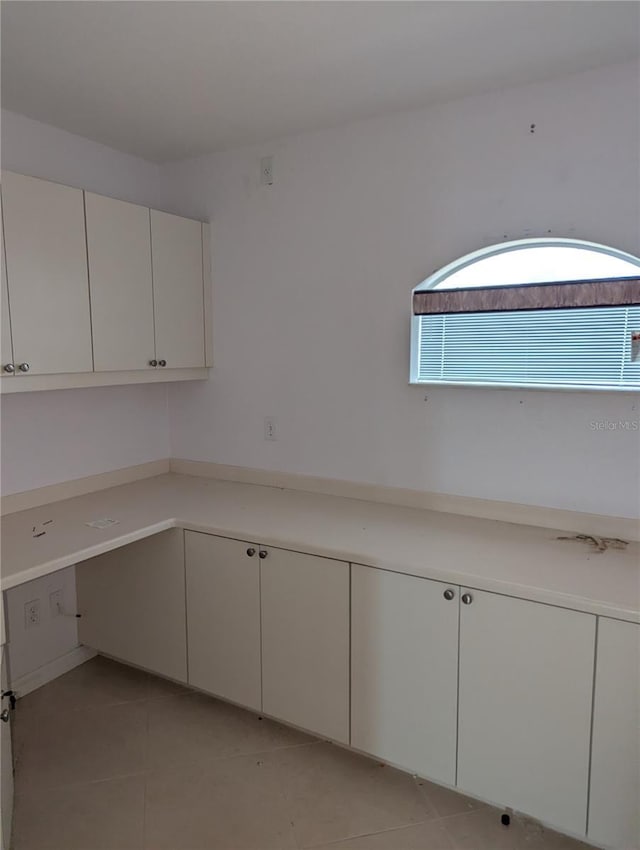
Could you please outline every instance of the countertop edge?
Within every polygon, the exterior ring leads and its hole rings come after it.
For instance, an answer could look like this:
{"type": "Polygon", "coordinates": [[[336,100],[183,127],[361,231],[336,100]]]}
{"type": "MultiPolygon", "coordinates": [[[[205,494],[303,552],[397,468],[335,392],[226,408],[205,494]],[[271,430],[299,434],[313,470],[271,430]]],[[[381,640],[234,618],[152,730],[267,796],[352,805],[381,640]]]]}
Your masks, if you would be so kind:
{"type": "MultiPolygon", "coordinates": [[[[582,613],[607,617],[633,623],[640,623],[640,611],[618,607],[609,603],[524,584],[479,576],[472,572],[428,567],[418,569],[391,562],[383,558],[374,557],[358,552],[309,544],[303,540],[283,537],[259,535],[259,544],[341,561],[458,586],[480,591],[484,591],[563,608],[582,613]]],[[[249,536],[244,529],[194,522],[182,517],[167,518],[59,557],[33,566],[0,580],[0,591],[7,591],[29,581],[49,575],[57,571],[173,528],[245,541],[249,536]]]]}

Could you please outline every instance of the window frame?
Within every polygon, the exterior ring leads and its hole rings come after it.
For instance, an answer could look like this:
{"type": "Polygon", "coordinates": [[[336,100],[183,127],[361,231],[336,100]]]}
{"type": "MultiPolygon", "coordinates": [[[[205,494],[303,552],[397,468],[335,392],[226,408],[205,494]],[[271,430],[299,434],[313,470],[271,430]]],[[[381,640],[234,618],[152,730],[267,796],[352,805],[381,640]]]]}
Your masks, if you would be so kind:
{"type": "MultiPolygon", "coordinates": [[[[421,315],[415,315],[413,311],[413,296],[415,292],[438,288],[440,284],[454,273],[482,260],[494,256],[533,247],[563,247],[578,248],[603,254],[629,262],[638,269],[640,276],[640,258],[616,248],[599,243],[579,239],[558,237],[533,237],[490,245],[467,254],[451,262],[439,269],[411,290],[412,303],[410,337],[410,367],[409,384],[421,387],[445,386],[502,389],[551,390],[567,392],[639,392],[638,387],[626,386],[622,385],[618,387],[607,386],[603,387],[536,383],[516,383],[480,381],[461,381],[419,380],[419,358],[421,335],[421,315]]],[[[512,315],[515,311],[505,311],[505,315],[512,315]]],[[[524,282],[516,285],[529,286],[524,282]]]]}

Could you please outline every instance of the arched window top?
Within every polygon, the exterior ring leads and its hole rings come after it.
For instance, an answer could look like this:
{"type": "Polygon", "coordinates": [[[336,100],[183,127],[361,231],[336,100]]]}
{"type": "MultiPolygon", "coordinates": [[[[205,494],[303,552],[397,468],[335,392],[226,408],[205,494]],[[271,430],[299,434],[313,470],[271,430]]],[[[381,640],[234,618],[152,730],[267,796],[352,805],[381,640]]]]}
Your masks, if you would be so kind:
{"type": "Polygon", "coordinates": [[[580,240],[555,238],[531,238],[503,243],[484,248],[458,259],[439,270],[415,288],[415,292],[433,289],[470,289],[480,287],[507,286],[542,283],[577,281],[608,280],[640,275],[640,259],[624,252],[604,245],[580,240]]]}
{"type": "Polygon", "coordinates": [[[467,255],[439,270],[414,289],[411,334],[411,383],[596,390],[640,390],[640,259],[613,248],[577,239],[524,239],[500,244],[467,255]]]}

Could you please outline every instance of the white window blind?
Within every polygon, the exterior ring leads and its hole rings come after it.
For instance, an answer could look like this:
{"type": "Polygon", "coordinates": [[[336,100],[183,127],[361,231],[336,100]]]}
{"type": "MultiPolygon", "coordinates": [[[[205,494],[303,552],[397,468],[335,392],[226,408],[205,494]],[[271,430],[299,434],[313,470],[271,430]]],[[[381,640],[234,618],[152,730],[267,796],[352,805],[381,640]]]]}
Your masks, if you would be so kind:
{"type": "Polygon", "coordinates": [[[416,383],[431,383],[547,387],[618,390],[640,388],[640,359],[635,359],[637,345],[632,347],[632,333],[640,333],[640,306],[445,315],[414,317],[414,344],[411,380],[416,383]]]}
{"type": "MultiPolygon", "coordinates": [[[[640,306],[623,304],[619,306],[608,306],[541,309],[503,309],[499,312],[443,312],[417,310],[411,325],[411,383],[430,383],[596,390],[640,390],[640,306]]],[[[458,259],[436,272],[415,288],[414,293],[430,290],[469,290],[507,286],[574,281],[589,286],[591,281],[637,280],[640,270],[640,259],[617,249],[595,243],[563,238],[539,238],[519,240],[487,247],[458,259]]]]}

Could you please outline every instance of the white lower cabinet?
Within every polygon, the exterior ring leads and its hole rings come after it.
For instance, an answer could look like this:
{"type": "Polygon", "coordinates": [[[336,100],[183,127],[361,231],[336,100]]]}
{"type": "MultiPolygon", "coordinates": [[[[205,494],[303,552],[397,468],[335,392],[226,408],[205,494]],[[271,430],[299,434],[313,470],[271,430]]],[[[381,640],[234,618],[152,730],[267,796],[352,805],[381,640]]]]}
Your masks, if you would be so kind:
{"type": "Polygon", "coordinates": [[[183,683],[187,681],[184,552],[182,529],[171,529],[78,564],[76,568],[77,602],[81,615],[78,630],[81,643],[106,654],[183,683]]]}
{"type": "Polygon", "coordinates": [[[640,625],[599,617],[571,610],[356,564],[174,528],[77,565],[79,640],[94,649],[292,724],[500,806],[513,808],[558,828],[622,850],[640,847],[640,625]]]}
{"type": "Polygon", "coordinates": [[[591,714],[596,616],[481,591],[462,589],[460,623],[458,760],[458,786],[474,795],[523,812],[567,831],[583,835],[586,830],[591,714]]]}
{"type": "Polygon", "coordinates": [[[456,769],[456,733],[459,590],[456,586],[354,564],[352,568],[352,607],[351,742],[354,747],[424,776],[449,785],[455,785],[456,769]]]}
{"type": "Polygon", "coordinates": [[[349,743],[349,563],[272,548],[261,548],[262,674],[264,713],[343,743],[349,743]]]}
{"type": "Polygon", "coordinates": [[[185,531],[186,592],[188,617],[189,683],[193,686],[257,711],[261,710],[260,589],[260,570],[257,546],[230,539],[195,532],[185,531]]]}
{"type": "Polygon", "coordinates": [[[640,625],[606,618],[599,618],[598,630],[593,729],[588,837],[595,842],[625,850],[640,847],[640,625]]]}

